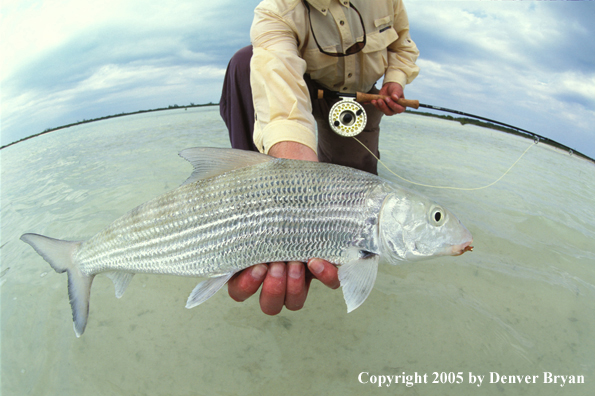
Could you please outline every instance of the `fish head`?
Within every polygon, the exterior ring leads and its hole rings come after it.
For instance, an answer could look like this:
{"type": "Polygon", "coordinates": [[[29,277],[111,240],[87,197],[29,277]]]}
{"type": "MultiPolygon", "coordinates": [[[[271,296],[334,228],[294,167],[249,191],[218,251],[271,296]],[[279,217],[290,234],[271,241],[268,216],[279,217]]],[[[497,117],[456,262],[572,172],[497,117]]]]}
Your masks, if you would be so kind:
{"type": "Polygon", "coordinates": [[[396,263],[403,260],[412,261],[439,256],[462,254],[473,249],[471,245],[473,241],[471,233],[465,228],[454,214],[442,206],[424,197],[407,190],[402,190],[396,193],[389,194],[385,199],[380,213],[379,224],[379,234],[383,251],[386,255],[389,262],[396,263]]]}

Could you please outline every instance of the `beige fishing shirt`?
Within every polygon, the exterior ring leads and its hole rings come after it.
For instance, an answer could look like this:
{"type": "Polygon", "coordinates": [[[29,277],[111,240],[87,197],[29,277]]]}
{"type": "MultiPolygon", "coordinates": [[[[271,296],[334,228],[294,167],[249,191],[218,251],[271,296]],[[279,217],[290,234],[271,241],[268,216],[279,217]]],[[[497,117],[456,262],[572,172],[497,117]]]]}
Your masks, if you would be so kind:
{"type": "MultiPolygon", "coordinates": [[[[410,37],[408,19],[402,0],[350,0],[362,15],[366,34],[366,45],[359,53],[343,57],[331,57],[320,52],[311,32],[307,9],[301,0],[264,0],[257,6],[251,30],[251,39],[253,46],[253,56],[251,62],[251,81],[256,117],[254,133],[254,142],[260,151],[266,153],[275,144],[282,141],[292,141],[304,144],[316,151],[316,127],[309,93],[303,77],[307,73],[314,80],[328,89],[345,93],[368,92],[383,75],[384,83],[395,82],[403,86],[409,83],[417,76],[419,69],[415,64],[419,51],[410,37]]],[[[320,46],[327,52],[342,53],[355,43],[363,40],[364,34],[359,17],[347,0],[309,0],[313,30],[320,46]]]]}

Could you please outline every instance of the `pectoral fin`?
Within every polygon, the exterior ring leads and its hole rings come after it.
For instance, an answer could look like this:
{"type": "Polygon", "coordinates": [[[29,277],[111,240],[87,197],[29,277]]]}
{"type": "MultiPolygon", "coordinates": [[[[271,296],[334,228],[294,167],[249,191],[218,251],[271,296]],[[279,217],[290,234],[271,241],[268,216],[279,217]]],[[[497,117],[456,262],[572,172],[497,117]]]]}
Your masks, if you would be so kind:
{"type": "Polygon", "coordinates": [[[347,307],[348,313],[359,307],[366,299],[373,288],[377,275],[379,256],[373,255],[365,258],[359,258],[339,267],[338,274],[347,307]]]}
{"type": "Polygon", "coordinates": [[[199,283],[193,290],[190,295],[187,301],[186,308],[190,309],[204,302],[214,295],[220,288],[224,286],[234,273],[233,272],[217,277],[210,278],[204,281],[199,283]]]}

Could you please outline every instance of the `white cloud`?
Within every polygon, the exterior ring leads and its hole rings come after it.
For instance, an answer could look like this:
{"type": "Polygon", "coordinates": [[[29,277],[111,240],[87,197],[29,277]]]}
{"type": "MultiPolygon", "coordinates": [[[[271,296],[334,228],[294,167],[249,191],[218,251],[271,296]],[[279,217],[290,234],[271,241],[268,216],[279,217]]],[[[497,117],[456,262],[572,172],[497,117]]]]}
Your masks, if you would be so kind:
{"type": "Polygon", "coordinates": [[[73,0],[61,0],[29,1],[14,0],[2,2],[2,23],[1,34],[3,38],[2,50],[4,61],[2,73],[2,79],[12,74],[19,65],[27,62],[45,52],[60,46],[75,36],[93,26],[104,23],[117,14],[125,11],[125,7],[117,1],[109,0],[98,2],[85,2],[73,0]]]}
{"type": "Polygon", "coordinates": [[[209,66],[192,67],[182,66],[163,67],[143,64],[119,65],[110,64],[102,67],[90,77],[82,81],[73,89],[65,92],[74,95],[85,93],[92,93],[95,91],[104,91],[116,88],[120,89],[128,87],[150,86],[162,86],[193,85],[193,83],[204,79],[214,78],[221,79],[225,73],[225,70],[209,66]]]}
{"type": "MultiPolygon", "coordinates": [[[[253,10],[260,0],[193,1],[189,0],[109,0],[93,3],[76,0],[2,0],[0,16],[2,142],[6,143],[53,126],[116,113],[180,104],[218,101],[225,68],[232,53],[249,42],[248,33],[253,10]]],[[[407,95],[423,102],[493,118],[572,144],[561,131],[573,131],[583,146],[586,139],[594,140],[595,46],[592,42],[595,28],[587,14],[595,9],[595,2],[564,2],[440,1],[406,0],[412,36],[420,49],[421,74],[407,89],[407,95]]]]}
{"type": "Polygon", "coordinates": [[[152,0],[109,0],[93,3],[76,0],[2,0],[0,16],[0,42],[2,121],[2,144],[39,132],[45,128],[110,114],[179,104],[217,102],[226,65],[233,52],[249,42],[248,32],[251,21],[251,13],[258,0],[250,0],[239,3],[233,0],[211,1],[172,0],[167,2],[152,0]],[[229,14],[228,10],[233,5],[235,13],[229,14]]]}
{"type": "MultiPolygon", "coordinates": [[[[46,0],[42,1],[24,0],[3,0],[0,16],[0,29],[2,61],[0,81],[10,76],[22,66],[72,42],[74,38],[93,34],[124,31],[134,32],[140,38],[152,39],[150,43],[138,42],[135,50],[145,52],[153,46],[165,46],[172,33],[179,36],[181,32],[194,31],[201,29],[215,31],[221,28],[222,22],[220,15],[233,0],[201,1],[121,0],[105,0],[97,2],[90,2],[79,0],[46,0]],[[158,42],[160,36],[163,37],[162,44],[158,42]]],[[[114,46],[114,51],[122,50],[118,42],[119,37],[92,37],[97,41],[109,40],[114,46]]],[[[248,1],[234,8],[254,7],[248,1]]]]}
{"type": "MultiPolygon", "coordinates": [[[[496,1],[407,1],[407,7],[414,41],[416,32],[431,32],[436,40],[436,45],[443,45],[453,58],[465,54],[465,59],[472,57],[490,57],[492,61],[509,62],[517,65],[534,62],[536,55],[555,57],[551,47],[568,40],[564,35],[570,35],[568,25],[573,25],[556,13],[556,10],[541,2],[525,1],[508,2],[496,1]]],[[[432,48],[432,43],[427,43],[432,48]]]]}
{"type": "MultiPolygon", "coordinates": [[[[24,123],[21,127],[34,126],[33,133],[63,124],[122,112],[162,107],[173,104],[181,104],[217,102],[221,91],[219,82],[223,80],[225,69],[212,66],[169,66],[149,65],[141,63],[133,63],[126,65],[107,64],[99,68],[92,75],[69,88],[61,87],[57,90],[42,92],[31,90],[3,101],[3,129],[11,130],[18,123],[24,123]],[[104,105],[111,109],[110,113],[101,112],[104,105]],[[68,119],[69,114],[81,114],[75,119],[68,119]],[[22,120],[26,113],[28,120],[22,120]]],[[[16,139],[3,136],[3,144],[16,139]]]]}
{"type": "MultiPolygon", "coordinates": [[[[576,2],[552,2],[406,1],[413,38],[418,44],[421,54],[418,63],[421,68],[420,75],[407,90],[409,95],[419,95],[420,100],[499,120],[549,137],[571,146],[584,146],[585,141],[595,141],[595,107],[595,58],[592,41],[595,29],[586,14],[595,11],[595,3],[587,4],[576,2]]],[[[590,155],[595,155],[595,144],[591,143],[590,155]]]]}
{"type": "Polygon", "coordinates": [[[589,76],[587,76],[581,73],[571,72],[565,72],[560,75],[559,84],[562,92],[566,92],[580,96],[581,96],[590,101],[595,108],[595,72],[589,76]]]}

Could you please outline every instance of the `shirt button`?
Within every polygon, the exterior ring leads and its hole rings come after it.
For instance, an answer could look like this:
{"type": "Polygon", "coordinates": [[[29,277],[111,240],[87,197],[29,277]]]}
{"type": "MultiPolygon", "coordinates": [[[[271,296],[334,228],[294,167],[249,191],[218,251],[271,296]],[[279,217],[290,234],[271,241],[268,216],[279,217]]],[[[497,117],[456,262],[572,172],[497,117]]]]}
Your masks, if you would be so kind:
{"type": "Polygon", "coordinates": [[[351,74],[350,72],[347,77],[350,78],[353,76],[352,72],[351,74]]]}
{"type": "Polygon", "coordinates": [[[347,87],[343,87],[342,89],[343,91],[347,91],[348,88],[347,87]]]}
{"type": "Polygon", "coordinates": [[[340,22],[341,27],[342,26],[346,23],[342,20],[340,22]]]}

